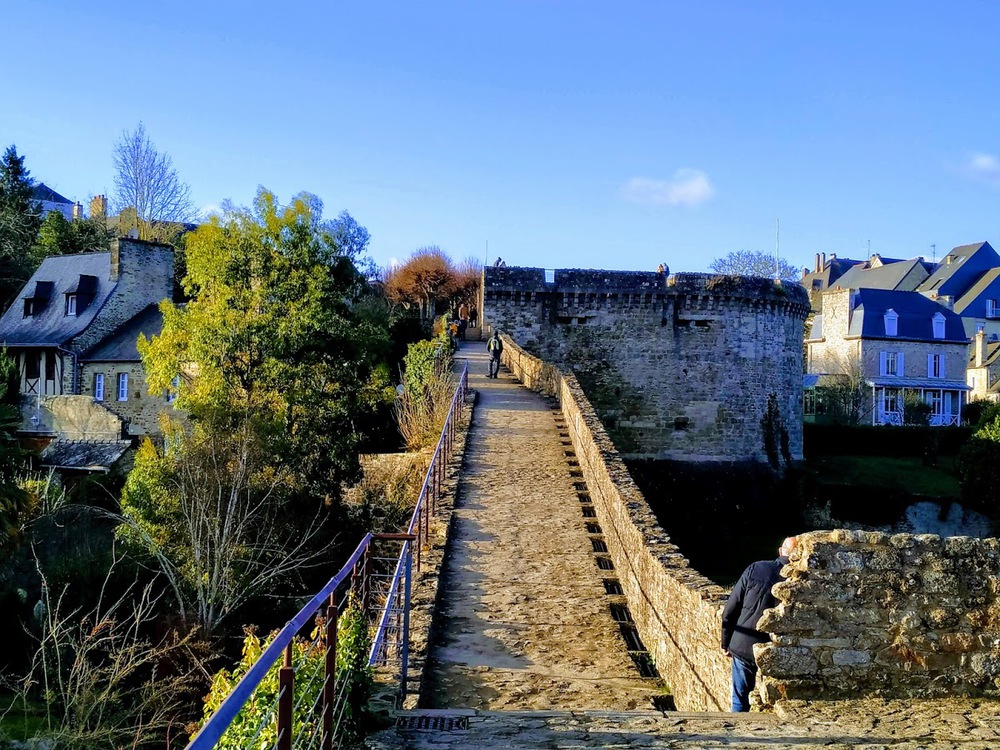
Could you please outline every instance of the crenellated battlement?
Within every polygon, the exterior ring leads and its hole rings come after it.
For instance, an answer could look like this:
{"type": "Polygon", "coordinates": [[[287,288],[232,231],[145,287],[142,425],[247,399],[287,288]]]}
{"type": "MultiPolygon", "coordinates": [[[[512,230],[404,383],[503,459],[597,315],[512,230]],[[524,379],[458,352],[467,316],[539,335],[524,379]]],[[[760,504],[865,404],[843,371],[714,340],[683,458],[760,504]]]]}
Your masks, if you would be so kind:
{"type": "Polygon", "coordinates": [[[808,295],[800,285],[761,278],[724,275],[571,269],[550,271],[536,268],[484,268],[482,308],[484,324],[508,333],[530,352],[575,372],[623,455],[694,460],[767,460],[785,462],[801,458],[801,347],[803,323],[809,311],[808,295]],[[769,446],[763,435],[770,430],[769,446]]]}

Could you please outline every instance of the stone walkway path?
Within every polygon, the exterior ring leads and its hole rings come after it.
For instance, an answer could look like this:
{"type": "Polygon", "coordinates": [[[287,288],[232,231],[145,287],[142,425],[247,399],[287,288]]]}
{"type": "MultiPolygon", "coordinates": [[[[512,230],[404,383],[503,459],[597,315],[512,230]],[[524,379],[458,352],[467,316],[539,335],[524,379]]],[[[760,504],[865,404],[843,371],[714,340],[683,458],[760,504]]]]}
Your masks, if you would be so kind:
{"type": "Polygon", "coordinates": [[[587,750],[593,748],[648,748],[680,750],[705,750],[724,747],[728,750],[813,750],[817,748],[879,750],[995,750],[1000,747],[1000,702],[955,699],[939,701],[855,701],[779,704],[775,714],[750,714],[651,712],[618,713],[587,711],[505,712],[460,711],[403,713],[399,722],[424,728],[398,728],[369,737],[366,746],[372,750],[458,750],[468,748],[487,750],[587,750]]]}
{"type": "Polygon", "coordinates": [[[599,709],[620,711],[653,708],[652,697],[662,692],[656,681],[642,676],[629,655],[626,642],[612,615],[604,581],[615,573],[599,569],[595,554],[602,540],[595,519],[584,516],[571,446],[564,445],[558,427],[562,415],[541,397],[522,387],[506,372],[497,380],[486,379],[487,361],[484,343],[468,341],[456,356],[470,361],[470,385],[480,393],[469,436],[441,581],[441,600],[420,704],[429,708],[495,709],[599,709]]]}

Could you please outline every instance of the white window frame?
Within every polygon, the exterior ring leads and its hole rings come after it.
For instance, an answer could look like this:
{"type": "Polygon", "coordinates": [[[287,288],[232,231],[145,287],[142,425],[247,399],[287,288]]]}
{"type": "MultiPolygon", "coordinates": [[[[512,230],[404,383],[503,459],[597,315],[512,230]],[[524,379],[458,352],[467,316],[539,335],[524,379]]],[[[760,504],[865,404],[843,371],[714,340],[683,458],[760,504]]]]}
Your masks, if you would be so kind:
{"type": "Polygon", "coordinates": [[[944,315],[939,312],[932,317],[933,337],[936,339],[945,339],[945,334],[946,320],[944,315]]]}
{"type": "Polygon", "coordinates": [[[945,359],[943,354],[938,353],[936,354],[927,354],[927,360],[928,364],[927,377],[937,379],[944,379],[945,375],[945,359]]]}
{"type": "Polygon", "coordinates": [[[898,315],[892,308],[886,311],[884,318],[884,323],[886,336],[895,337],[898,335],[898,315]]]}
{"type": "Polygon", "coordinates": [[[986,317],[990,319],[995,319],[1000,318],[1000,300],[994,299],[986,299],[986,317]]]}
{"type": "Polygon", "coordinates": [[[129,381],[128,373],[118,373],[117,378],[117,399],[120,403],[128,400],[128,379],[129,381]]]}
{"type": "Polygon", "coordinates": [[[903,356],[902,352],[890,351],[882,351],[880,354],[880,375],[888,377],[898,377],[902,376],[903,368],[903,356]]]}
{"type": "Polygon", "coordinates": [[[66,294],[66,316],[76,316],[77,312],[77,294],[66,294]]]}
{"type": "Polygon", "coordinates": [[[104,373],[95,373],[93,385],[93,396],[96,401],[104,401],[105,397],[105,377],[104,373]]]}
{"type": "Polygon", "coordinates": [[[166,397],[166,402],[170,404],[174,403],[177,399],[180,380],[180,376],[178,375],[171,380],[171,388],[167,390],[166,397]]]}

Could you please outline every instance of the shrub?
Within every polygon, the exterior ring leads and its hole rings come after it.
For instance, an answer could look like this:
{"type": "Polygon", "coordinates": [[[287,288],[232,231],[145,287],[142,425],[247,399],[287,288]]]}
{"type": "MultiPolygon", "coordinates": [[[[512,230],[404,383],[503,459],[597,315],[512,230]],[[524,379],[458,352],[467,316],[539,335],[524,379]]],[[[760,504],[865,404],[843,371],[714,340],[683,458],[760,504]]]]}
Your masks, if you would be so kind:
{"type": "MultiPolygon", "coordinates": [[[[351,598],[338,620],[336,652],[338,691],[343,690],[345,702],[340,727],[346,737],[356,737],[361,732],[365,707],[370,696],[372,676],[366,659],[370,645],[367,624],[359,606],[351,598]]],[[[252,747],[276,747],[277,727],[273,716],[279,693],[280,659],[268,672],[215,747],[219,750],[241,750],[252,747]]],[[[309,640],[297,638],[292,641],[293,663],[295,670],[293,705],[299,709],[293,715],[293,739],[320,733],[315,724],[321,720],[319,714],[310,711],[323,682],[326,645],[320,635],[326,625],[322,618],[317,618],[316,627],[309,640]]],[[[222,669],[214,676],[210,692],[205,699],[205,714],[200,728],[218,709],[240,680],[260,657],[266,646],[251,629],[247,629],[241,660],[232,671],[222,669]]]]}

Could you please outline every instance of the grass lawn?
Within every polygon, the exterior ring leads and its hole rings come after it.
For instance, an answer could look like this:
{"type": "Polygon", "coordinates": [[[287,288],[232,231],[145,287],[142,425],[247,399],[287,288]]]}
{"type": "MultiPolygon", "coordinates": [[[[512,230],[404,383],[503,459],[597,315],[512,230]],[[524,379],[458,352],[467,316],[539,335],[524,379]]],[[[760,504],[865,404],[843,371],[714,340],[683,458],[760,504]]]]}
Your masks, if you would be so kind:
{"type": "Polygon", "coordinates": [[[920,458],[900,458],[861,456],[829,456],[808,460],[807,467],[815,472],[818,481],[825,484],[842,485],[863,485],[902,489],[914,495],[934,497],[960,497],[960,488],[957,476],[951,469],[951,458],[941,459],[937,467],[924,466],[920,458]]]}

